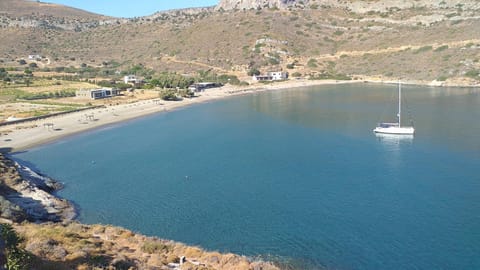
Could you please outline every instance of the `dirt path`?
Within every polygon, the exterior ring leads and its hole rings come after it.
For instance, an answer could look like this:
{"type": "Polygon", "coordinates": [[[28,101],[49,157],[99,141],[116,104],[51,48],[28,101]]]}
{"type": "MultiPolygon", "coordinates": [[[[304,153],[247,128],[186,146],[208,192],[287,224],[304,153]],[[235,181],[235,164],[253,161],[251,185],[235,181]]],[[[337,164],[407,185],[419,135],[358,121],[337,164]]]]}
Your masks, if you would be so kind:
{"type": "Polygon", "coordinates": [[[218,72],[227,73],[228,71],[222,68],[215,66],[209,65],[204,63],[193,61],[187,61],[175,59],[177,58],[175,57],[166,56],[162,58],[162,60],[164,59],[168,64],[168,62],[177,63],[191,65],[193,65],[203,67],[205,68],[214,70],[218,72]]]}

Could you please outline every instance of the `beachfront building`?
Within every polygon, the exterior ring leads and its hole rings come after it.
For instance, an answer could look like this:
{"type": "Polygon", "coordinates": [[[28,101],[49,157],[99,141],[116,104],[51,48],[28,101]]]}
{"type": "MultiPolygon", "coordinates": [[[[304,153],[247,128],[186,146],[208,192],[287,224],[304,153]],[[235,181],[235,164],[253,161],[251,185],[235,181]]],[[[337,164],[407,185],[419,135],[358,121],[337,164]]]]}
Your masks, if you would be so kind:
{"type": "Polygon", "coordinates": [[[255,75],[253,76],[253,80],[258,81],[273,81],[286,80],[288,77],[288,72],[285,72],[280,71],[276,72],[269,72],[265,75],[255,75]]]}
{"type": "Polygon", "coordinates": [[[110,98],[119,94],[119,90],[115,89],[104,88],[100,89],[83,89],[76,91],[76,97],[80,97],[94,99],[110,98]]]}
{"type": "Polygon", "coordinates": [[[207,82],[203,82],[201,83],[196,83],[191,85],[188,89],[194,92],[200,92],[210,88],[220,87],[223,85],[219,83],[207,82]]]}

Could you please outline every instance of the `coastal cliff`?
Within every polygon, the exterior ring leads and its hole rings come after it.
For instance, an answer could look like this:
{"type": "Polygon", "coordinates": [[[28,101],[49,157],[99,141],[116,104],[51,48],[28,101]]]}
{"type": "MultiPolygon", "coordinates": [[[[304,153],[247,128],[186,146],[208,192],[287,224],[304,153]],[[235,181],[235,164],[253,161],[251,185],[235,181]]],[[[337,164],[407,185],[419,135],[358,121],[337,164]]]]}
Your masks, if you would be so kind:
{"type": "Polygon", "coordinates": [[[0,153],[0,269],[5,269],[3,264],[8,264],[9,258],[14,260],[17,265],[21,265],[28,269],[189,269],[235,269],[274,270],[278,268],[271,263],[253,260],[246,257],[233,254],[222,254],[218,252],[208,252],[196,247],[189,246],[172,241],[141,235],[122,228],[105,225],[84,225],[72,220],[75,218],[75,209],[71,203],[52,194],[62,186],[46,176],[41,175],[26,167],[21,165],[0,153]],[[18,242],[13,251],[8,247],[12,237],[18,242]]]}

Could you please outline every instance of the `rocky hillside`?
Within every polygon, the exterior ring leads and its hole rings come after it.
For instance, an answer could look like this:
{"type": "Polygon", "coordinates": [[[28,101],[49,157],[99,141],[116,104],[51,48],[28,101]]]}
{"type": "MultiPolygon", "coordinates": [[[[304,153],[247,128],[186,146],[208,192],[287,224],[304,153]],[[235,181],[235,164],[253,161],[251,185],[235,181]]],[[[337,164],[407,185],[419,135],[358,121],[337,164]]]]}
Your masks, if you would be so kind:
{"type": "Polygon", "coordinates": [[[309,0],[302,1],[294,0],[220,0],[219,4],[217,5],[216,9],[230,10],[237,9],[239,10],[248,9],[277,8],[283,9],[291,7],[303,7],[309,4],[309,0]]]}
{"type": "Polygon", "coordinates": [[[236,10],[251,9],[274,8],[285,9],[290,8],[341,8],[355,13],[380,12],[386,12],[390,10],[397,10],[421,8],[428,9],[459,9],[475,11],[475,10],[479,10],[479,2],[475,0],[465,0],[467,1],[455,0],[432,1],[426,0],[416,1],[394,0],[377,0],[373,1],[355,0],[347,0],[343,1],[337,0],[220,0],[217,9],[229,10],[238,9],[236,10]]]}
{"type": "Polygon", "coordinates": [[[116,23],[118,19],[113,18],[57,4],[46,3],[38,1],[14,0],[2,0],[0,3],[0,27],[31,28],[54,29],[59,29],[71,31],[79,31],[96,27],[103,25],[116,23]]]}
{"type": "MultiPolygon", "coordinates": [[[[106,75],[111,76],[139,64],[158,73],[166,71],[188,74],[208,71],[235,75],[244,80],[248,80],[247,72],[255,68],[261,71],[283,70],[295,75],[313,78],[338,77],[362,78],[366,77],[395,78],[421,80],[438,84],[474,84],[479,81],[480,59],[480,4],[475,0],[413,1],[393,0],[362,1],[358,0],[337,1],[329,0],[315,1],[259,0],[243,1],[221,0],[217,8],[191,9],[161,12],[145,17],[129,19],[113,19],[91,14],[87,16],[68,15],[64,13],[52,14],[53,10],[35,9],[34,14],[15,15],[15,11],[4,13],[1,23],[0,65],[23,67],[17,63],[31,54],[42,56],[39,67],[48,69],[75,66],[112,68],[106,75]]],[[[19,5],[24,1],[14,0],[19,5]]]]}

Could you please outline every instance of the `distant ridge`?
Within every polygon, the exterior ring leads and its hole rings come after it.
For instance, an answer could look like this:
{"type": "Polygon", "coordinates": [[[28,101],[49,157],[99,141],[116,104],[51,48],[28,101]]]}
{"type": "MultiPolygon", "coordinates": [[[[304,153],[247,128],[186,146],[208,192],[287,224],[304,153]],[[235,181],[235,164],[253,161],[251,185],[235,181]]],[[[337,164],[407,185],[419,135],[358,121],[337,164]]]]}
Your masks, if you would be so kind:
{"type": "Polygon", "coordinates": [[[442,9],[456,8],[461,9],[476,10],[480,10],[480,2],[475,0],[467,0],[463,1],[455,0],[445,0],[441,1],[427,0],[417,0],[413,1],[397,0],[379,0],[373,1],[351,0],[340,1],[338,0],[221,0],[217,6],[217,10],[231,10],[235,9],[240,10],[270,8],[287,9],[285,8],[299,7],[316,8],[326,8],[333,7],[346,9],[353,12],[361,13],[365,13],[373,11],[377,11],[381,12],[391,10],[399,10],[415,8],[442,9]]]}
{"type": "Polygon", "coordinates": [[[295,6],[303,6],[309,4],[310,0],[299,1],[297,0],[221,0],[217,6],[217,9],[231,10],[234,9],[248,9],[271,8],[277,8],[284,9],[288,7],[295,6]]]}
{"type": "Polygon", "coordinates": [[[102,15],[89,12],[83,10],[62,5],[43,2],[38,1],[16,0],[0,0],[0,14],[4,15],[25,16],[29,16],[33,15],[40,16],[50,16],[62,18],[77,18],[85,20],[86,19],[96,19],[107,18],[107,16],[102,15]]]}

